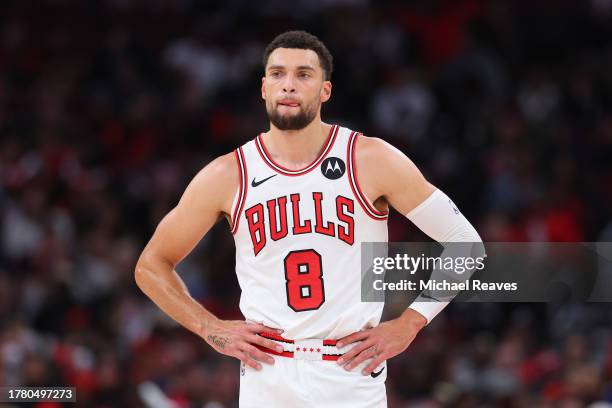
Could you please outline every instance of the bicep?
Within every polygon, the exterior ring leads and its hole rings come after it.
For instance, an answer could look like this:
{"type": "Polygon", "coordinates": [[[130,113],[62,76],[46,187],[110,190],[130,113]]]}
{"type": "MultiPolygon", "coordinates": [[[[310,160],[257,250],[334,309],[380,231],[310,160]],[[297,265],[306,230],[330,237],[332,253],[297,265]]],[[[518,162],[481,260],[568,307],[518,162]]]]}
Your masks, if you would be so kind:
{"type": "Polygon", "coordinates": [[[143,258],[151,257],[175,265],[185,258],[203,237],[223,215],[228,200],[233,188],[232,177],[226,167],[221,166],[217,163],[212,163],[201,171],[192,181],[186,189],[178,204],[161,220],[143,253],[143,258]]]}
{"type": "Polygon", "coordinates": [[[416,165],[402,152],[398,149],[386,143],[383,150],[387,160],[378,161],[385,164],[379,167],[383,173],[377,180],[381,180],[382,192],[389,204],[399,212],[404,215],[408,213],[431,195],[437,188],[428,182],[416,165]]]}
{"type": "Polygon", "coordinates": [[[160,222],[145,249],[144,252],[153,255],[166,262],[175,265],[185,258],[217,221],[220,214],[214,211],[196,211],[195,210],[180,204],[171,210],[160,222]]]}

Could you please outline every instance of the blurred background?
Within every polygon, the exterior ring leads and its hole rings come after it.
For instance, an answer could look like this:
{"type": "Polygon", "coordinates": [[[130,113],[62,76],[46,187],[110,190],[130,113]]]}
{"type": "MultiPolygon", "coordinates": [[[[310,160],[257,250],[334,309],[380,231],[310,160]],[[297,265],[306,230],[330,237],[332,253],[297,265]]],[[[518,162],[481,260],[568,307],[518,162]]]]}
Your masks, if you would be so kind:
{"type": "MultiPolygon", "coordinates": [[[[269,128],[260,90],[262,48],[275,36],[288,29],[307,29],[325,42],[335,59],[333,98],[323,108],[323,118],[387,140],[403,150],[433,183],[450,195],[486,241],[612,241],[612,0],[545,0],[526,2],[506,0],[429,0],[415,1],[319,0],[211,1],[175,0],[17,0],[0,4],[0,385],[72,385],[78,387],[78,407],[144,407],[139,385],[154,383],[179,407],[229,408],[237,406],[239,362],[218,355],[200,339],[167,319],[137,288],[132,274],[136,259],[160,219],[174,206],[190,179],[215,156],[226,153],[269,128]]],[[[389,407],[612,407],[612,309],[606,304],[480,304],[453,304],[420,334],[406,352],[390,361],[388,384],[389,407]]],[[[178,269],[194,297],[221,318],[240,319],[232,237],[225,220],[216,226],[178,269]]],[[[389,219],[391,241],[423,240],[425,236],[396,212],[389,219]]],[[[387,319],[401,311],[389,306],[387,319]]]]}

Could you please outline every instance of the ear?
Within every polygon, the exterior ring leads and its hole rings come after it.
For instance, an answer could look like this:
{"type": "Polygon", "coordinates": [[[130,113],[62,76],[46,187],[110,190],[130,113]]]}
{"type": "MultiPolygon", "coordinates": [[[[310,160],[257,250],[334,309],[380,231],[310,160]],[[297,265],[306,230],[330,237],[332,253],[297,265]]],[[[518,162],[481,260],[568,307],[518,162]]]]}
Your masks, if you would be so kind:
{"type": "Polygon", "coordinates": [[[324,81],[321,89],[320,98],[321,103],[327,102],[331,97],[332,85],[333,84],[329,81],[324,81]]]}
{"type": "Polygon", "coordinates": [[[265,82],[265,77],[266,76],[262,77],[261,94],[262,99],[265,100],[266,100],[265,82]]]}

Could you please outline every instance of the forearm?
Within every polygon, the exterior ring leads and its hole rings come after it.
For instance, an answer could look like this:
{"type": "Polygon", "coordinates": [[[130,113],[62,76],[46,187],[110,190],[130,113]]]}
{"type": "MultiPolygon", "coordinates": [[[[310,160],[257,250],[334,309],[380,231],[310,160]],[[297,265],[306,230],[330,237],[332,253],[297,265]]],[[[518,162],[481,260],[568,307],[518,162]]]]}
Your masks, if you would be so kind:
{"type": "Polygon", "coordinates": [[[204,338],[210,324],[219,320],[212,313],[207,310],[190,295],[186,286],[171,264],[158,260],[153,262],[140,260],[135,268],[135,279],[138,286],[155,304],[169,316],[187,329],[204,338]]]}
{"type": "MultiPolygon", "coordinates": [[[[406,215],[415,225],[430,237],[443,245],[445,250],[439,255],[441,259],[460,257],[469,258],[476,258],[485,256],[481,238],[475,229],[454,204],[450,198],[437,189],[430,197],[406,215]]],[[[428,323],[447,306],[449,302],[459,292],[445,293],[442,297],[436,292],[432,293],[425,291],[409,307],[424,316],[428,323]]],[[[440,281],[446,278],[445,270],[433,269],[431,279],[440,281]]],[[[460,280],[467,280],[473,272],[473,268],[461,275],[460,280]]]]}

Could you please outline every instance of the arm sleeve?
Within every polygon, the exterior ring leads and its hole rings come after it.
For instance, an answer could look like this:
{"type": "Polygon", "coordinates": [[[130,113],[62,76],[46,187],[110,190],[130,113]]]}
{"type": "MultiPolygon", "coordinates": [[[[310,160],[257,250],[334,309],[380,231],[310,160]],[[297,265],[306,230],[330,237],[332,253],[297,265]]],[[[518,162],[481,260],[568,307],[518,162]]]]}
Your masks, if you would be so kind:
{"type": "MultiPolygon", "coordinates": [[[[431,238],[443,245],[445,249],[440,256],[443,257],[448,248],[448,243],[459,242],[480,243],[476,251],[484,256],[484,248],[482,240],[476,230],[458,209],[451,199],[438,188],[425,200],[406,215],[417,227],[431,238]]],[[[421,293],[409,307],[424,316],[428,323],[448,305],[450,301],[425,300],[421,293]]],[[[466,256],[470,256],[474,252],[465,247],[466,256]]]]}

